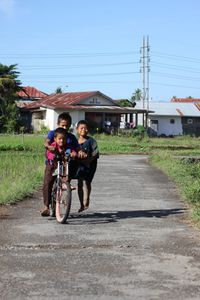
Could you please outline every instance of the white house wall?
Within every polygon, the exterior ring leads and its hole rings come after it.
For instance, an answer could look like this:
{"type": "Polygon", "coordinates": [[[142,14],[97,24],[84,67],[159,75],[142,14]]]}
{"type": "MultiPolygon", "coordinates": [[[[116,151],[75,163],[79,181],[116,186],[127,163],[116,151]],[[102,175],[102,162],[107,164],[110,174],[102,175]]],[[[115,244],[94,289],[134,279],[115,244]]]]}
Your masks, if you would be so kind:
{"type": "Polygon", "coordinates": [[[85,118],[85,112],[83,111],[71,111],[70,114],[72,118],[72,127],[74,127],[77,123],[78,122],[81,120],[84,120],[85,118]]]}
{"type": "MultiPolygon", "coordinates": [[[[51,130],[55,129],[57,126],[57,121],[58,117],[61,113],[66,112],[66,111],[67,110],[61,110],[57,111],[52,109],[47,109],[46,114],[46,122],[45,126],[46,126],[51,130]]],[[[85,119],[85,112],[83,111],[67,111],[70,114],[70,115],[72,119],[72,126],[74,127],[79,120],[85,119]]]]}
{"type": "Polygon", "coordinates": [[[57,125],[57,117],[58,115],[54,110],[50,109],[47,108],[46,111],[46,115],[45,126],[51,130],[55,129],[57,125]]]}
{"type": "MultiPolygon", "coordinates": [[[[165,134],[166,136],[173,135],[182,135],[183,133],[181,119],[181,117],[165,116],[157,116],[153,115],[155,116],[150,116],[150,120],[158,120],[157,133],[159,135],[165,134]],[[174,119],[174,123],[173,124],[171,123],[170,122],[171,119],[174,119]]],[[[151,126],[154,130],[156,128],[150,122],[150,128],[151,126]]]]}

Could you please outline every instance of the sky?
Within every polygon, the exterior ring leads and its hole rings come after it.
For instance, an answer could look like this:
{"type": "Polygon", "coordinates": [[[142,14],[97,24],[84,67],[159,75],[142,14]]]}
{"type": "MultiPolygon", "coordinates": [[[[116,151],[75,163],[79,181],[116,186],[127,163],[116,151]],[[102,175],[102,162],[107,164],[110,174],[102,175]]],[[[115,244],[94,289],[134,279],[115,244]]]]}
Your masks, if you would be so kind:
{"type": "MultiPolygon", "coordinates": [[[[6,65],[17,64],[17,69],[20,73],[19,78],[24,86],[32,86],[46,93],[54,93],[59,86],[65,92],[99,91],[114,99],[130,99],[135,90],[139,88],[143,91],[143,69],[149,75],[149,97],[151,101],[169,101],[173,96],[180,97],[189,97],[200,98],[200,41],[199,37],[200,27],[200,0],[145,0],[141,1],[131,0],[14,0],[0,0],[0,63],[6,65]],[[144,37],[146,44],[147,36],[149,37],[149,51],[145,53],[145,69],[143,67],[142,48],[144,37]]],[[[147,77],[144,84],[147,89],[147,77]]]]}

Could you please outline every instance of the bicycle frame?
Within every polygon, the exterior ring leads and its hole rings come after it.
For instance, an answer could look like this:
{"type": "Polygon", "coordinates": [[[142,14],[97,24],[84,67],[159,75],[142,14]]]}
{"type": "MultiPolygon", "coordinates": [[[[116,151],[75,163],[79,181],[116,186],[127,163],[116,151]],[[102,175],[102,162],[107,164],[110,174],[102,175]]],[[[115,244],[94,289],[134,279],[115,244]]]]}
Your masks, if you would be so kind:
{"type": "MultiPolygon", "coordinates": [[[[64,156],[58,156],[57,159],[57,174],[54,175],[58,176],[56,178],[55,194],[56,196],[54,202],[55,200],[55,214],[56,218],[59,223],[65,223],[69,215],[70,210],[71,206],[71,188],[70,184],[68,180],[68,175],[69,171],[68,164],[70,156],[66,152],[64,156]]],[[[53,204],[52,202],[52,206],[53,208],[53,204]]]]}

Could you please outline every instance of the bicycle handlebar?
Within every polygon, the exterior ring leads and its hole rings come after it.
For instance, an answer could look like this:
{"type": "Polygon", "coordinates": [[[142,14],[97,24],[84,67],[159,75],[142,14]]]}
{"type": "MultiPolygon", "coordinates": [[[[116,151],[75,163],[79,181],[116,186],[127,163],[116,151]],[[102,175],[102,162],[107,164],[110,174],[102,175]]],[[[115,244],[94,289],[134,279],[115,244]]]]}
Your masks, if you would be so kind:
{"type": "Polygon", "coordinates": [[[71,149],[66,149],[66,151],[62,151],[62,152],[55,151],[55,158],[59,161],[61,161],[65,159],[68,161],[70,157],[71,151],[71,149]]]}

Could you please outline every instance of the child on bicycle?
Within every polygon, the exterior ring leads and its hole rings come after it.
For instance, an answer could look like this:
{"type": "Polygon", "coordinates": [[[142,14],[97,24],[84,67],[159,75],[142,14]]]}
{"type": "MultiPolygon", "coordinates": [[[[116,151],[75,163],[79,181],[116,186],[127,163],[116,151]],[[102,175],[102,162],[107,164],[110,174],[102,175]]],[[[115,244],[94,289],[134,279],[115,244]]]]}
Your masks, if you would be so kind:
{"type": "Polygon", "coordinates": [[[99,152],[97,143],[95,139],[89,136],[88,135],[88,131],[89,129],[87,121],[83,120],[82,120],[78,122],[77,127],[78,141],[80,149],[85,152],[86,156],[86,157],[80,160],[76,178],[78,179],[78,193],[80,204],[80,209],[77,211],[80,212],[86,210],[89,206],[90,201],[91,185],[97,166],[97,160],[99,157],[99,152]]]}
{"type": "MultiPolygon", "coordinates": [[[[46,151],[45,171],[44,175],[43,192],[43,197],[44,207],[40,214],[43,216],[49,216],[50,212],[49,209],[49,205],[51,200],[51,196],[53,184],[56,177],[52,175],[55,169],[55,165],[53,159],[49,159],[50,152],[54,152],[56,147],[55,146],[54,142],[56,142],[54,139],[56,130],[51,130],[48,134],[44,144],[46,151]]],[[[65,140],[64,138],[65,146],[66,148],[71,150],[71,152],[70,156],[75,158],[75,157],[79,156],[81,158],[85,156],[85,155],[79,148],[78,142],[76,138],[73,134],[69,133],[68,131],[71,125],[71,116],[67,113],[63,113],[58,116],[58,120],[57,122],[58,128],[61,128],[65,130],[65,140]]],[[[73,161],[71,161],[69,165],[69,169],[70,175],[73,179],[76,169],[73,163],[73,161]]]]}

